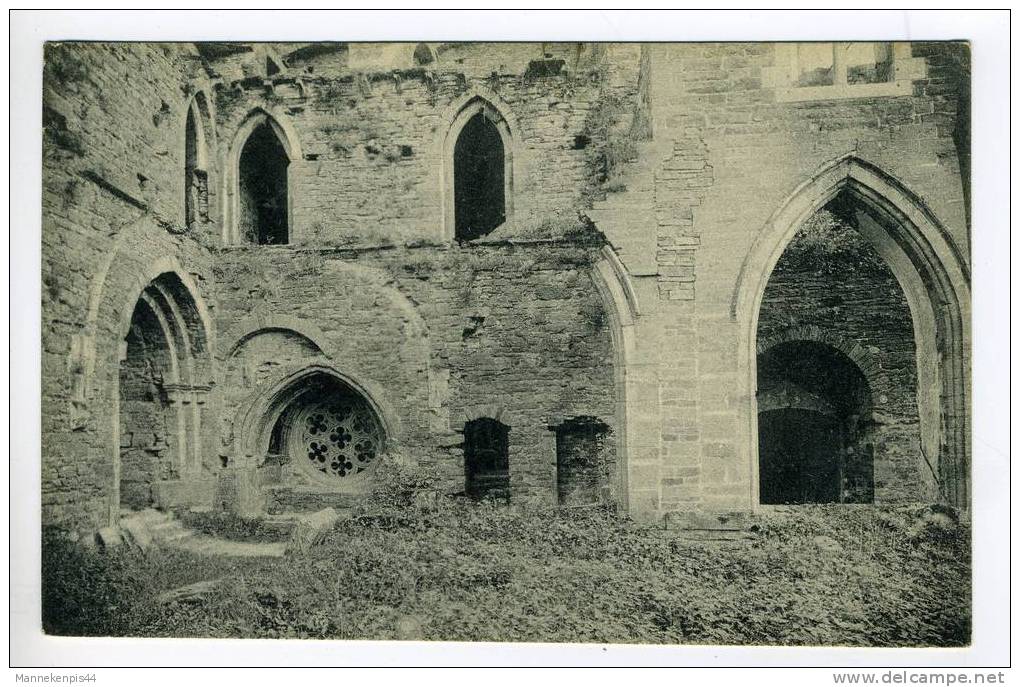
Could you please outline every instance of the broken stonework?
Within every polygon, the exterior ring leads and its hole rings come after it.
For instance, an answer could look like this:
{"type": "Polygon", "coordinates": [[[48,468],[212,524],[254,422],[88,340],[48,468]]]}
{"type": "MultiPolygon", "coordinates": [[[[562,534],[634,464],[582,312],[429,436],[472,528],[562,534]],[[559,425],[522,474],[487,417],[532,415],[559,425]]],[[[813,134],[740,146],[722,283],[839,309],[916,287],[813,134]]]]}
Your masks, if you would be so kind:
{"type": "Polygon", "coordinates": [[[292,554],[306,552],[312,547],[320,543],[333,528],[340,519],[338,513],[332,508],[326,508],[315,513],[304,516],[298,521],[292,533],[287,546],[287,553],[292,554]]]}
{"type": "MultiPolygon", "coordinates": [[[[42,510],[44,523],[90,532],[116,521],[124,509],[197,507],[228,510],[245,517],[348,508],[371,495],[376,466],[395,447],[409,447],[435,493],[506,496],[514,503],[614,502],[639,520],[662,520],[667,514],[751,512],[762,500],[885,503],[941,499],[965,507],[969,499],[969,69],[967,44],[916,42],[864,45],[875,82],[856,83],[856,72],[805,89],[790,81],[797,48],[787,44],[553,44],[333,45],[244,44],[58,43],[46,46],[42,188],[42,510]],[[838,465],[825,490],[764,490],[761,475],[782,481],[804,461],[763,472],[759,438],[809,414],[833,418],[811,464],[838,465]],[[806,349],[803,341],[840,350],[865,378],[852,399],[805,379],[780,355],[772,375],[758,374],[759,353],[806,349]],[[820,208],[869,245],[888,273],[862,269],[860,246],[841,242],[833,253],[855,278],[843,279],[816,239],[798,247],[790,240],[820,208]],[[561,436],[558,462],[556,427],[581,416],[606,426],[598,441],[561,436]],[[498,442],[476,442],[470,427],[486,419],[506,429],[498,442]],[[580,460],[590,443],[598,447],[597,465],[580,460]],[[465,169],[486,173],[467,185],[465,169]]],[[[121,535],[106,529],[100,545],[115,549],[121,535]]]]}
{"type": "Polygon", "coordinates": [[[120,530],[114,527],[106,527],[99,529],[96,535],[97,542],[103,551],[112,551],[118,549],[124,545],[124,539],[120,530]]]}

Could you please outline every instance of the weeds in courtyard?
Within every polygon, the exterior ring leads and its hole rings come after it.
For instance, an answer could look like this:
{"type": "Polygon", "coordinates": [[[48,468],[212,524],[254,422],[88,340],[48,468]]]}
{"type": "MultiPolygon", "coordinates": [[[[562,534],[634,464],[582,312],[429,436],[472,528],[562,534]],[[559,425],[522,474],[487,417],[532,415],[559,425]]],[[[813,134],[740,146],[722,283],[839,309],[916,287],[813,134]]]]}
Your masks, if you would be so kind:
{"type": "Polygon", "coordinates": [[[51,531],[45,534],[43,553],[43,614],[45,630],[53,634],[305,638],[818,645],[951,646],[968,644],[970,634],[970,532],[949,510],[919,506],[878,508],[835,506],[798,507],[759,516],[746,539],[724,543],[688,541],[680,532],[635,523],[607,509],[558,509],[470,502],[434,495],[429,479],[405,470],[383,486],[374,500],[335,527],[324,544],[303,555],[279,559],[223,559],[170,551],[93,553],[51,531]],[[167,601],[161,593],[203,580],[218,580],[215,593],[167,601]]]}

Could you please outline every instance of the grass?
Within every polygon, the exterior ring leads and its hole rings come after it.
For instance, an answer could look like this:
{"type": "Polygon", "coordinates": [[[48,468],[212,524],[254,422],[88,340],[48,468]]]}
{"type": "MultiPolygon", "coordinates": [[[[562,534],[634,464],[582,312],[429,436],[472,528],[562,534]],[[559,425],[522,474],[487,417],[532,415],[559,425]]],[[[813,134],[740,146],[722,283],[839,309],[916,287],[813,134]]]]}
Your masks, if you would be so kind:
{"type": "Polygon", "coordinates": [[[284,559],[230,560],[166,551],[99,555],[48,532],[43,536],[44,626],[52,634],[178,637],[266,637],[571,642],[891,646],[966,646],[970,636],[970,531],[941,509],[918,506],[888,508],[806,506],[759,516],[748,540],[723,544],[685,540],[678,532],[637,524],[607,510],[564,510],[410,497],[406,490],[391,490],[331,532],[325,543],[304,555],[284,559]],[[159,603],[160,593],[192,582],[222,579],[219,591],[202,599],[159,603]]]}

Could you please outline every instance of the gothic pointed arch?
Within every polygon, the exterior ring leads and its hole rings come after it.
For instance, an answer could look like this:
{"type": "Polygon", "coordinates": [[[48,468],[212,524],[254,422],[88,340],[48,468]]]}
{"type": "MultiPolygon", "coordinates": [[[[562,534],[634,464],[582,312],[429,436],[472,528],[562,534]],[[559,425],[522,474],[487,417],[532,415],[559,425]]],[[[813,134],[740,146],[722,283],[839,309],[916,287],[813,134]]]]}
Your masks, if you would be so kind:
{"type": "Polygon", "coordinates": [[[970,337],[970,281],[968,264],[951,235],[922,200],[893,177],[877,167],[852,155],[830,162],[792,192],[761,230],[742,266],[733,296],[731,313],[739,327],[738,365],[749,374],[745,381],[752,476],[752,501],[758,503],[757,407],[755,397],[758,318],[765,287],[780,257],[805,220],[841,194],[857,209],[861,234],[872,244],[897,279],[909,306],[917,349],[918,402],[922,423],[922,451],[926,460],[935,466],[940,497],[961,508],[969,505],[970,426],[969,413],[970,337]]]}
{"type": "Polygon", "coordinates": [[[294,182],[294,164],[302,158],[301,147],[295,130],[280,113],[259,108],[251,112],[235,133],[225,161],[224,216],[224,241],[228,246],[245,243],[268,244],[286,244],[292,242],[294,230],[293,212],[294,182]]]}
{"type": "Polygon", "coordinates": [[[462,241],[482,237],[510,219],[514,212],[515,141],[519,140],[516,123],[504,107],[498,106],[494,95],[474,91],[458,99],[448,110],[444,119],[447,123],[442,144],[443,225],[445,237],[462,241]]]}
{"type": "Polygon", "coordinates": [[[204,93],[199,90],[191,99],[186,110],[184,140],[184,211],[185,225],[188,230],[194,230],[199,224],[209,221],[209,170],[208,155],[209,143],[207,131],[211,122],[209,115],[208,106],[204,93]]]}

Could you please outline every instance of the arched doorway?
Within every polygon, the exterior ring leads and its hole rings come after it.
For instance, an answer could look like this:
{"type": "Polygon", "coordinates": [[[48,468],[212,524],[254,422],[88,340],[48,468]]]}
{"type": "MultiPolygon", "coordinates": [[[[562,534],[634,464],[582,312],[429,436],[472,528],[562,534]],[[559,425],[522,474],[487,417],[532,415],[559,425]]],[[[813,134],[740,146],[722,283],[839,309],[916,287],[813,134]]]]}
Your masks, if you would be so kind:
{"type": "MultiPolygon", "coordinates": [[[[826,166],[796,190],[762,230],[743,264],[735,292],[732,312],[741,327],[740,363],[748,372],[748,413],[752,475],[757,475],[760,465],[758,450],[757,366],[759,315],[768,282],[779,260],[805,222],[823,208],[854,220],[854,229],[877,253],[896,280],[909,309],[915,345],[916,399],[920,439],[909,457],[915,474],[930,474],[930,493],[915,493],[913,499],[941,499],[963,508],[969,505],[969,373],[970,325],[969,268],[949,233],[921,201],[890,176],[855,157],[845,157],[826,166]]],[[[759,479],[752,480],[752,502],[759,503],[759,479]]],[[[882,480],[876,477],[876,491],[882,480]]]]}
{"type": "Polygon", "coordinates": [[[844,353],[826,344],[810,341],[789,341],[772,347],[758,355],[758,429],[760,500],[762,504],[821,503],[867,503],[873,500],[872,394],[863,373],[844,353]]]}
{"type": "Polygon", "coordinates": [[[190,291],[177,274],[168,271],[151,280],[137,299],[125,329],[118,371],[117,406],[118,451],[115,463],[115,508],[135,510],[150,507],[160,502],[158,492],[165,483],[190,478],[201,473],[203,456],[202,426],[209,374],[209,345],[203,320],[190,291]]]}

